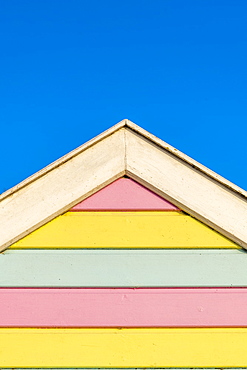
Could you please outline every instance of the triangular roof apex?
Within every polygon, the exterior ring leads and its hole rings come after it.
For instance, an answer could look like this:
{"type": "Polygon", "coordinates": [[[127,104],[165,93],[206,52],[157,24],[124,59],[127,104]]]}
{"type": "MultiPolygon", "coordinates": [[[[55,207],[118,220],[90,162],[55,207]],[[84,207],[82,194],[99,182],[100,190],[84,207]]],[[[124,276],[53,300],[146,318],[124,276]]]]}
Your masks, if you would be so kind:
{"type": "Polygon", "coordinates": [[[11,194],[26,186],[31,182],[35,180],[57,167],[71,159],[98,142],[103,140],[107,137],[113,134],[119,130],[123,128],[128,128],[139,135],[144,137],[182,160],[190,165],[194,168],[197,169],[218,182],[231,189],[240,195],[244,196],[247,200],[247,191],[246,191],[208,168],[185,154],[159,138],[149,132],[128,119],[123,119],[117,123],[85,143],[76,148],[58,159],[34,174],[30,176],[15,186],[9,189],[0,195],[0,201],[7,197],[11,194]]]}
{"type": "Polygon", "coordinates": [[[0,251],[79,202],[116,179],[126,175],[160,195],[245,248],[247,248],[247,233],[246,229],[247,211],[247,192],[225,179],[127,119],[124,119],[101,134],[67,154],[6,192],[0,196],[0,222],[2,231],[0,237],[0,251]]]}

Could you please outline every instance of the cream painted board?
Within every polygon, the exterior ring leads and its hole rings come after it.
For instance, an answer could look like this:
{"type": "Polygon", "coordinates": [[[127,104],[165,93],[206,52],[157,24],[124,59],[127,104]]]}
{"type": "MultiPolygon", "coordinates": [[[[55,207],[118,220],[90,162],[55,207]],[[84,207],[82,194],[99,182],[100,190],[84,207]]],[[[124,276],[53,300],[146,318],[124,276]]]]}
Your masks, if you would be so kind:
{"type": "Polygon", "coordinates": [[[239,195],[235,193],[227,187],[213,180],[208,176],[197,169],[195,169],[173,154],[147,140],[127,128],[125,133],[126,137],[126,142],[127,174],[132,178],[162,196],[164,196],[170,201],[192,215],[242,246],[247,248],[247,202],[239,195]]]}
{"type": "MultiPolygon", "coordinates": [[[[126,122],[125,126],[130,129],[135,133],[137,133],[144,138],[161,148],[174,155],[179,159],[196,169],[205,174],[212,179],[230,189],[237,194],[241,195],[245,198],[247,198],[247,192],[243,189],[226,179],[221,176],[185,154],[175,148],[169,144],[160,139],[129,120],[125,120],[126,122]]],[[[122,120],[119,124],[123,122],[122,120]]]]}
{"type": "Polygon", "coordinates": [[[0,204],[0,222],[1,226],[0,241],[1,250],[5,249],[11,244],[52,219],[85,198],[124,174],[124,134],[123,130],[119,130],[103,140],[83,151],[68,161],[50,171],[13,194],[2,200],[0,204]]]}

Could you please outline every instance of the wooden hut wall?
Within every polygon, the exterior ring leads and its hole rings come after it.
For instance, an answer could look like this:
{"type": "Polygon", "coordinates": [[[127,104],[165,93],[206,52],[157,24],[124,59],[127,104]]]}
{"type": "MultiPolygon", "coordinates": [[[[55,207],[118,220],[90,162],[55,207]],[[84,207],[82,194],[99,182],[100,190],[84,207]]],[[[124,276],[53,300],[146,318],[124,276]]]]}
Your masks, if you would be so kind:
{"type": "Polygon", "coordinates": [[[247,254],[229,240],[130,179],[124,178],[116,181],[18,242],[0,255],[0,267],[2,274],[0,293],[0,364],[1,368],[223,368],[247,368],[247,355],[242,345],[247,338],[247,317],[245,308],[247,303],[247,279],[245,271],[247,254]]]}

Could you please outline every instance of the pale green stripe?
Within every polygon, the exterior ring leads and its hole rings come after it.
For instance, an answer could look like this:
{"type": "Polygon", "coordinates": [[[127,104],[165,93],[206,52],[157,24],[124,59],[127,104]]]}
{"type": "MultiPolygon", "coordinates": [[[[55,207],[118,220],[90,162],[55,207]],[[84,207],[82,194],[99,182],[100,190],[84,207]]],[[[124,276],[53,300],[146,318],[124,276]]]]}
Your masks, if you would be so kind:
{"type": "Polygon", "coordinates": [[[133,250],[46,250],[8,250],[0,255],[0,287],[136,287],[140,286],[147,287],[196,287],[247,286],[247,252],[240,250],[133,250]]]}

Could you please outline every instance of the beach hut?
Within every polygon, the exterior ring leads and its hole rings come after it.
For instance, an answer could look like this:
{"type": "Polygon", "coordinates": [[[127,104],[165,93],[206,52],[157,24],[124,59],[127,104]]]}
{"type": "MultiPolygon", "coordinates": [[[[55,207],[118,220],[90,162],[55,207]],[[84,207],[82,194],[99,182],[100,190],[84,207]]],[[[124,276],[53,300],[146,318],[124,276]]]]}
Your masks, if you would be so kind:
{"type": "Polygon", "coordinates": [[[128,120],[123,120],[105,132],[61,158],[0,196],[0,344],[0,368],[78,369],[95,368],[247,368],[247,353],[244,346],[247,341],[247,223],[247,193],[241,189],[128,120]]]}

